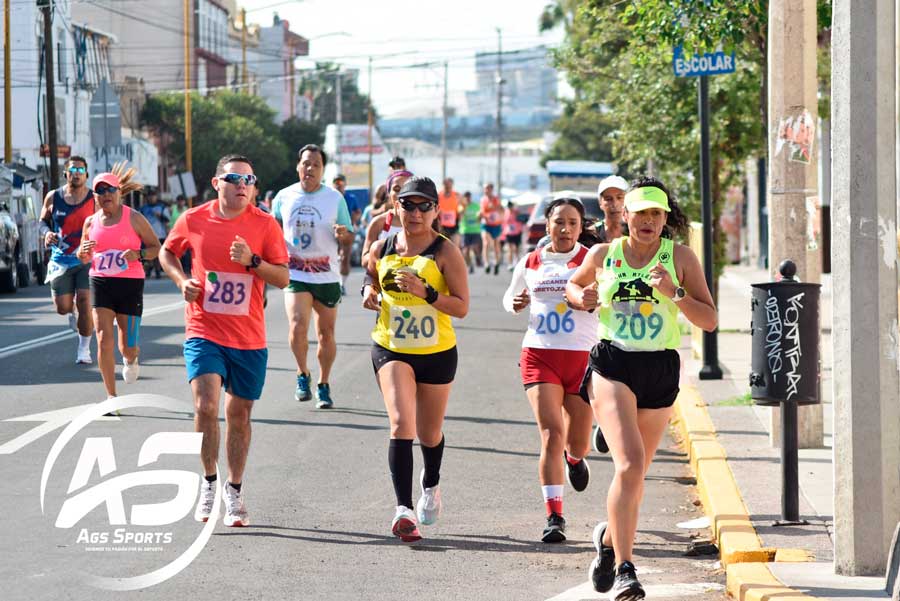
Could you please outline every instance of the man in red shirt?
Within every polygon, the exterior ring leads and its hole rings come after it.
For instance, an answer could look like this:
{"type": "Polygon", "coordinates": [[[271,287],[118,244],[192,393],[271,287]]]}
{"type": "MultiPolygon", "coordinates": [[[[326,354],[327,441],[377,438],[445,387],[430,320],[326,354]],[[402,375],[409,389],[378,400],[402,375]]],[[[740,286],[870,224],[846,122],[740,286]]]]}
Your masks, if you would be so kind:
{"type": "Polygon", "coordinates": [[[443,189],[438,195],[439,214],[441,229],[442,233],[458,246],[460,241],[458,220],[460,211],[460,201],[459,196],[453,188],[454,182],[452,178],[446,178],[443,183],[443,189]]]}
{"type": "Polygon", "coordinates": [[[217,481],[216,464],[219,447],[219,402],[221,390],[225,388],[226,437],[228,480],[223,487],[226,509],[224,520],[225,526],[248,526],[249,522],[242,495],[242,480],[251,438],[250,415],[254,401],[260,397],[266,373],[267,355],[263,298],[265,283],[284,289],[289,282],[287,249],[280,228],[274,218],[252,204],[257,193],[255,177],[250,159],[239,155],[226,155],[218,162],[212,184],[218,195],[217,199],[186,211],[175,223],[160,254],[160,261],[167,274],[179,287],[187,303],[185,311],[186,333],[184,357],[195,406],[195,431],[203,433],[201,456],[205,476],[194,518],[206,522],[212,511],[217,481]],[[179,259],[189,249],[193,256],[190,275],[183,272],[179,259]]]}
{"type": "Polygon", "coordinates": [[[490,273],[492,265],[488,258],[492,250],[495,262],[493,268],[494,275],[499,274],[499,267],[502,260],[501,253],[501,238],[503,219],[503,207],[501,203],[501,199],[493,194],[494,188],[493,183],[487,183],[484,187],[484,195],[480,202],[481,209],[480,214],[481,219],[482,241],[483,245],[482,249],[485,272],[490,273]]]}

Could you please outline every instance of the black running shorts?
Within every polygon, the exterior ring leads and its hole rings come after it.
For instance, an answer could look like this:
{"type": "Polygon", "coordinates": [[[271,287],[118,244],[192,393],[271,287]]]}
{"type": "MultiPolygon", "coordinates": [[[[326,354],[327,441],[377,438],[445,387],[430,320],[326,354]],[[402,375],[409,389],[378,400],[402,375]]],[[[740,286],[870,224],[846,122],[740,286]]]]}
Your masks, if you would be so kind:
{"type": "Polygon", "coordinates": [[[144,278],[108,277],[90,277],[90,284],[93,307],[109,309],[118,314],[141,316],[143,307],[144,278]]]}
{"type": "Polygon", "coordinates": [[[431,384],[448,384],[454,381],[458,360],[457,347],[440,352],[429,354],[419,354],[397,353],[374,343],[371,353],[373,368],[376,374],[386,364],[392,361],[398,361],[406,363],[412,367],[416,383],[431,384]]]}
{"type": "Polygon", "coordinates": [[[591,385],[591,374],[595,372],[605,378],[623,383],[629,387],[635,395],[638,409],[657,409],[669,407],[673,404],[679,392],[680,370],[680,357],[677,351],[671,349],[647,352],[625,351],[613,345],[607,340],[601,340],[591,349],[588,365],[580,391],[580,395],[585,402],[589,402],[587,387],[591,385]]]}

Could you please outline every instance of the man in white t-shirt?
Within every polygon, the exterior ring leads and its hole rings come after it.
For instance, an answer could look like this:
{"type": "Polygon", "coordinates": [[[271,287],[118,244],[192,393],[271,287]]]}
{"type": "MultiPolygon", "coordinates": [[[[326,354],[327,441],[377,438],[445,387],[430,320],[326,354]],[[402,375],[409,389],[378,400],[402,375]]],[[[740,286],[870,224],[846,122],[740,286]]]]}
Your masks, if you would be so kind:
{"type": "Polygon", "coordinates": [[[308,343],[307,339],[310,317],[315,311],[318,346],[317,353],[319,372],[317,391],[317,409],[333,407],[328,380],[336,354],[334,331],[338,305],[342,297],[339,252],[340,244],[352,243],[353,231],[346,200],[339,192],[321,183],[327,158],[325,153],[318,145],[308,144],[299,150],[297,169],[300,181],[280,191],[273,200],[272,213],[282,226],[289,256],[290,283],[286,289],[285,305],[290,327],[289,341],[297,363],[297,384],[294,399],[305,402],[312,398],[310,372],[307,365],[308,343]]]}

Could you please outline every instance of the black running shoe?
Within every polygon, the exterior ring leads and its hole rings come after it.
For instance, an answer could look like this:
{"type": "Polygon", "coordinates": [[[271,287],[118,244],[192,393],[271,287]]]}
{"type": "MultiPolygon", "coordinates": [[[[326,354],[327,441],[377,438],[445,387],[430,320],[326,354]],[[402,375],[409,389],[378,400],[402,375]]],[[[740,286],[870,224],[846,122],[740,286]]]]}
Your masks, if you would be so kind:
{"type": "Polygon", "coordinates": [[[593,447],[597,452],[602,453],[609,453],[609,448],[604,436],[599,426],[600,425],[594,427],[592,438],[593,443],[593,447]]]}
{"type": "Polygon", "coordinates": [[[564,455],[567,471],[567,479],[573,489],[579,492],[584,491],[588,485],[590,477],[590,470],[584,458],[574,465],[568,461],[567,453],[564,449],[564,455]]]}
{"type": "Polygon", "coordinates": [[[499,271],[499,267],[500,267],[499,263],[498,263],[494,265],[494,267],[493,271],[494,275],[498,275],[499,271]]]}
{"type": "Polygon", "coordinates": [[[593,542],[598,554],[591,563],[589,570],[590,579],[595,591],[603,593],[608,592],[612,587],[616,576],[615,555],[613,548],[603,545],[602,541],[607,529],[607,522],[601,522],[595,528],[593,532],[593,542]]]}
{"type": "Polygon", "coordinates": [[[558,543],[566,540],[565,532],[566,522],[563,516],[552,512],[551,514],[547,519],[547,525],[542,534],[542,542],[547,543],[558,543]]]}
{"type": "Polygon", "coordinates": [[[638,601],[645,598],[645,591],[637,579],[634,566],[631,562],[625,561],[618,566],[613,586],[609,594],[610,601],[638,601]]]}

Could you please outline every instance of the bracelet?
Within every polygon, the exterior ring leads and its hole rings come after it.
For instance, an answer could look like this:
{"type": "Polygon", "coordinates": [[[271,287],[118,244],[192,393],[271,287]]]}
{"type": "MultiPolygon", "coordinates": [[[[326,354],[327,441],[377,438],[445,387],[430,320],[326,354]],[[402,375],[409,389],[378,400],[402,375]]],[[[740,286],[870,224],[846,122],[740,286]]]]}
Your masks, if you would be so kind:
{"type": "Polygon", "coordinates": [[[426,294],[424,300],[429,304],[433,304],[439,299],[439,294],[437,290],[429,284],[425,284],[425,290],[426,294]]]}
{"type": "Polygon", "coordinates": [[[145,249],[141,249],[139,252],[140,258],[142,260],[144,260],[146,256],[146,251],[145,249]]]}

